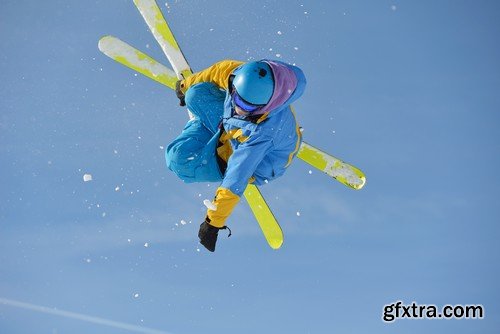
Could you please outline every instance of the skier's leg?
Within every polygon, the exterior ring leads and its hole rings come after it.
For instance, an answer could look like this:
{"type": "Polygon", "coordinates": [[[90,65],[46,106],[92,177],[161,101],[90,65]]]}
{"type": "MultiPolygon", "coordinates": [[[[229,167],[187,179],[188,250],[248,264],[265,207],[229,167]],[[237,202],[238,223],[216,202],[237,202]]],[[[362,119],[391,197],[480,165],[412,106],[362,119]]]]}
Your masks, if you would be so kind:
{"type": "Polygon", "coordinates": [[[224,110],[224,102],[226,94],[224,91],[219,89],[215,84],[209,83],[199,83],[189,88],[185,95],[185,99],[187,107],[195,116],[197,118],[201,120],[202,124],[206,126],[208,130],[214,134],[218,132],[218,128],[223,116],[224,110]]]}
{"type": "Polygon", "coordinates": [[[180,135],[167,147],[166,154],[166,159],[167,167],[175,173],[186,182],[213,182],[220,181],[222,177],[217,160],[216,153],[216,149],[219,135],[218,130],[218,125],[222,117],[225,93],[219,90],[215,85],[208,83],[203,83],[192,86],[186,94],[186,103],[189,110],[195,115],[195,119],[188,122],[180,135]]]}

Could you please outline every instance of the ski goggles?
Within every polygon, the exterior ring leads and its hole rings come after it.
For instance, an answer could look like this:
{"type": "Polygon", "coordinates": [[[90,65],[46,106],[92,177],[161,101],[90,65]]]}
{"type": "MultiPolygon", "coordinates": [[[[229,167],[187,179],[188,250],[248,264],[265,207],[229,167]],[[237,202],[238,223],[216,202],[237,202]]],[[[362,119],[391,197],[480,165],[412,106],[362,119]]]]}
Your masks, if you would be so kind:
{"type": "Polygon", "coordinates": [[[250,103],[246,101],[237,93],[236,89],[233,88],[233,91],[231,95],[234,105],[245,111],[250,113],[255,112],[259,110],[266,105],[257,105],[250,103]]]}

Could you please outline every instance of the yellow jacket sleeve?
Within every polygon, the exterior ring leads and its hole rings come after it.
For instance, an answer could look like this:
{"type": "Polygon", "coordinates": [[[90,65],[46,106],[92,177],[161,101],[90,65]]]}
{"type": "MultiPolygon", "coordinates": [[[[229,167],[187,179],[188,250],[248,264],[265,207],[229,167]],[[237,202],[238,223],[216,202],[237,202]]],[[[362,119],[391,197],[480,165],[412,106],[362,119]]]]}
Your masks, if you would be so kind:
{"type": "Polygon", "coordinates": [[[219,62],[218,62],[206,69],[196,73],[185,79],[181,81],[181,85],[180,86],[183,93],[185,93],[192,85],[203,82],[209,82],[213,83],[219,87],[224,89],[228,89],[228,80],[234,69],[243,64],[244,63],[240,61],[230,60],[224,60],[219,62]]]}
{"type": "Polygon", "coordinates": [[[221,228],[225,225],[226,220],[232,212],[236,205],[239,203],[240,197],[235,194],[230,190],[225,188],[219,187],[217,190],[215,198],[213,202],[216,208],[215,210],[207,209],[207,216],[209,220],[210,225],[221,228]]]}

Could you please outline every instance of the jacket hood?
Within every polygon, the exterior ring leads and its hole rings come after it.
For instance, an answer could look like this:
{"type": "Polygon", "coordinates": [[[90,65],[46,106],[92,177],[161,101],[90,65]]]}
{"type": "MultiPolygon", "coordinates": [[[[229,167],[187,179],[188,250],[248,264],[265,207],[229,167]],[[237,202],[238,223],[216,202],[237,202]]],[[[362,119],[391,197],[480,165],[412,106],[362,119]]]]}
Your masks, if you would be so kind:
{"type": "Polygon", "coordinates": [[[274,91],[272,96],[270,100],[261,111],[260,111],[255,114],[263,114],[269,112],[270,117],[275,109],[285,104],[288,99],[292,96],[297,86],[297,78],[293,70],[283,63],[269,60],[262,60],[270,66],[273,73],[274,81],[274,91]]]}

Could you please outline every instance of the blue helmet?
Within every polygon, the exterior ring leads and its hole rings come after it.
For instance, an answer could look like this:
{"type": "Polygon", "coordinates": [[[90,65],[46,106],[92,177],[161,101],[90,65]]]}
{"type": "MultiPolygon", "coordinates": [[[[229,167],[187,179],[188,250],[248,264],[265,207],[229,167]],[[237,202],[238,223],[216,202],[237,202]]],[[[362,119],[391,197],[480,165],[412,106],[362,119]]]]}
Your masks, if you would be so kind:
{"type": "Polygon", "coordinates": [[[242,98],[247,102],[256,105],[266,105],[270,100],[274,91],[274,80],[271,68],[265,61],[254,61],[253,62],[249,62],[241,66],[233,72],[235,76],[232,83],[238,94],[242,98]]]}

